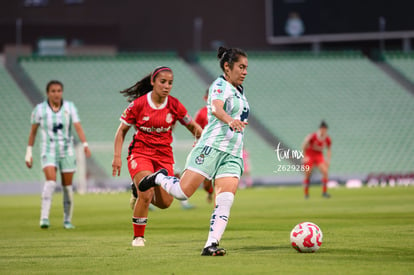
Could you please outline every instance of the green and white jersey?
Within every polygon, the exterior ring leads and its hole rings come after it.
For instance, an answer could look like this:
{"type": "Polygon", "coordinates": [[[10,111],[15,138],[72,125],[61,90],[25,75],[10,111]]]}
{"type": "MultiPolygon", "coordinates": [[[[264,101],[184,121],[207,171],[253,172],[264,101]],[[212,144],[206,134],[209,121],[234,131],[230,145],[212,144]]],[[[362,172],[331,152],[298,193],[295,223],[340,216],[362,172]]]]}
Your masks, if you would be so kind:
{"type": "Polygon", "coordinates": [[[234,132],[228,125],[217,118],[212,113],[212,100],[220,100],[224,102],[224,106],[223,107],[226,113],[234,119],[236,119],[247,122],[249,111],[249,105],[243,91],[243,86],[235,87],[224,79],[224,77],[220,75],[212,84],[209,89],[209,94],[207,102],[208,114],[208,123],[205,127],[197,146],[209,146],[237,157],[242,158],[243,140],[244,132],[234,132]]]}
{"type": "Polygon", "coordinates": [[[40,145],[41,151],[41,156],[50,155],[48,156],[61,157],[70,156],[74,155],[74,151],[72,129],[72,124],[80,121],[76,107],[71,101],[63,101],[60,109],[56,112],[53,111],[47,100],[36,106],[31,115],[31,124],[39,124],[39,129],[41,130],[42,140],[40,145]]]}

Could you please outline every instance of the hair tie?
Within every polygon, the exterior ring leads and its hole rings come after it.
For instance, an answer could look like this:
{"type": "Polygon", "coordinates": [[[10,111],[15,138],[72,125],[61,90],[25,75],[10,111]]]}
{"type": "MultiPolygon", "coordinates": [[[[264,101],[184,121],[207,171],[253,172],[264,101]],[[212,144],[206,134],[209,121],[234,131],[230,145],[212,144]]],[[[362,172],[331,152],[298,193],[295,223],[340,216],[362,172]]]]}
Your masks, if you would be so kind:
{"type": "Polygon", "coordinates": [[[154,82],[154,79],[157,74],[162,71],[168,71],[172,72],[172,71],[169,67],[163,66],[161,67],[157,67],[154,71],[151,76],[151,82],[154,82]]]}

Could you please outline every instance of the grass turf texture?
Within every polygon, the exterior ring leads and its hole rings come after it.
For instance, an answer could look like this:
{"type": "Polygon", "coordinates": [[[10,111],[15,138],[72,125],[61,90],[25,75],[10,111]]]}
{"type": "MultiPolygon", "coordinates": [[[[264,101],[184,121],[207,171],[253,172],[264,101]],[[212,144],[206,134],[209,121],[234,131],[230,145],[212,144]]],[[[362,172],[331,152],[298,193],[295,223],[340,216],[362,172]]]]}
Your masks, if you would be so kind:
{"type": "Polygon", "coordinates": [[[150,212],[146,235],[146,247],[131,247],[132,233],[131,217],[132,213],[129,207],[129,193],[75,195],[74,230],[63,230],[62,217],[61,194],[55,194],[51,214],[51,227],[46,230],[39,229],[40,196],[4,196],[0,198],[1,233],[0,238],[0,274],[173,274],[414,274],[414,187],[343,189],[330,190],[333,198],[324,200],[320,195],[320,187],[311,187],[310,200],[304,200],[301,187],[258,188],[239,190],[232,209],[230,221],[221,243],[229,253],[224,257],[201,257],[200,252],[206,240],[212,205],[206,204],[204,191],[200,190],[189,200],[198,207],[192,210],[182,210],[176,201],[169,209],[150,212]],[[289,235],[292,228],[301,221],[310,221],[320,225],[324,235],[322,248],[314,254],[300,254],[290,246],[289,235]]]}

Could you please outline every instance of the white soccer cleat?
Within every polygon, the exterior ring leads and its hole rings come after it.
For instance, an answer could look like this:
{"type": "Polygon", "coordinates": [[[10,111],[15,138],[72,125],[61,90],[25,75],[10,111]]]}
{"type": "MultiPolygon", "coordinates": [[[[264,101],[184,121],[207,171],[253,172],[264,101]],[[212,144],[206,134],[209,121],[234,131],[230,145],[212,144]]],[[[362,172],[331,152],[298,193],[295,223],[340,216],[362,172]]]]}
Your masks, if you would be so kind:
{"type": "Polygon", "coordinates": [[[135,237],[132,242],[132,246],[137,247],[141,247],[145,246],[145,239],[142,237],[135,237]]]}
{"type": "Polygon", "coordinates": [[[67,221],[65,221],[63,225],[64,228],[67,229],[75,229],[75,227],[72,223],[71,225],[71,222],[67,221]]]}
{"type": "Polygon", "coordinates": [[[40,222],[40,228],[45,229],[49,228],[50,224],[49,219],[41,219],[40,222]]]}

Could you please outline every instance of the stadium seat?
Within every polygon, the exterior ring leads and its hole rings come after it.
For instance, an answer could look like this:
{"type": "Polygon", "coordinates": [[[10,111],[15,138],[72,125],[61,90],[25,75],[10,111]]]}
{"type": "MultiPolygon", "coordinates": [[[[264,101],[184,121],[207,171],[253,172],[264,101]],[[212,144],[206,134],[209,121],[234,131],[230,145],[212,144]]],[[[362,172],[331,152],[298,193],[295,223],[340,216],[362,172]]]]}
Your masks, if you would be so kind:
{"type": "Polygon", "coordinates": [[[396,69],[408,79],[413,83],[414,83],[414,54],[412,53],[406,53],[399,51],[389,51],[384,54],[386,62],[396,69]]]}
{"type": "Polygon", "coordinates": [[[27,169],[24,160],[30,129],[30,117],[33,107],[9,74],[3,65],[0,63],[0,90],[3,96],[0,102],[0,107],[2,114],[0,117],[0,139],[2,142],[2,146],[0,146],[0,155],[2,159],[0,167],[0,184],[19,181],[22,182],[43,181],[43,174],[39,162],[38,140],[33,149],[34,162],[31,170],[27,169]]]}

